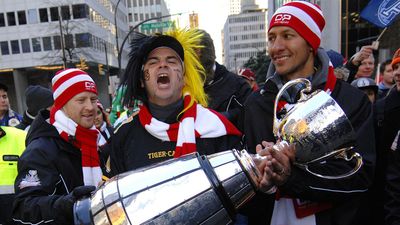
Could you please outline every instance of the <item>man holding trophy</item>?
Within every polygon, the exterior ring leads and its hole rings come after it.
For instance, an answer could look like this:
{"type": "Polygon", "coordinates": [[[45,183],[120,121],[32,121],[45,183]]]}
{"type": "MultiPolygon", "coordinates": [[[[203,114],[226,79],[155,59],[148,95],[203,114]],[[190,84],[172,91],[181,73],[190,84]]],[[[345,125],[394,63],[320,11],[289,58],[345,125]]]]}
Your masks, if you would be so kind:
{"type": "MultiPolygon", "coordinates": [[[[280,224],[357,224],[356,214],[359,207],[360,199],[371,183],[375,164],[375,147],[371,106],[365,94],[346,83],[336,79],[333,72],[333,68],[325,51],[320,47],[322,31],[325,25],[325,20],[321,10],[317,5],[302,1],[295,1],[286,4],[277,10],[271,19],[268,34],[268,52],[272,60],[264,87],[249,97],[244,109],[244,130],[249,151],[256,149],[259,154],[268,157],[262,184],[265,189],[276,193],[258,202],[257,211],[249,216],[249,223],[280,224]],[[290,123],[290,119],[285,117],[298,107],[299,97],[303,95],[304,83],[309,83],[311,92],[319,91],[333,99],[343,111],[354,130],[353,157],[341,157],[348,153],[344,151],[330,159],[310,158],[303,161],[303,146],[311,143],[316,146],[319,140],[313,140],[314,137],[323,137],[329,139],[335,136],[339,137],[349,134],[340,128],[333,132],[323,127],[327,125],[333,127],[341,121],[332,119],[331,114],[320,116],[322,110],[328,111],[331,106],[318,108],[310,117],[294,124],[295,135],[285,133],[283,122],[290,123]],[[301,143],[291,144],[296,135],[310,129],[310,123],[314,123],[318,129],[311,130],[301,143]],[[278,124],[275,114],[282,117],[282,124],[278,124]],[[307,82],[295,82],[299,78],[303,78],[307,82]],[[357,163],[359,168],[349,172],[357,163]],[[286,87],[289,82],[292,87],[286,87]],[[344,173],[348,175],[337,176],[344,173]],[[278,142],[275,146],[273,142],[278,142]]],[[[310,155],[319,154],[328,145],[322,144],[318,147],[314,147],[310,155]]],[[[312,109],[314,105],[308,104],[301,113],[312,109]]],[[[333,147],[346,147],[344,142],[333,147]]]]}

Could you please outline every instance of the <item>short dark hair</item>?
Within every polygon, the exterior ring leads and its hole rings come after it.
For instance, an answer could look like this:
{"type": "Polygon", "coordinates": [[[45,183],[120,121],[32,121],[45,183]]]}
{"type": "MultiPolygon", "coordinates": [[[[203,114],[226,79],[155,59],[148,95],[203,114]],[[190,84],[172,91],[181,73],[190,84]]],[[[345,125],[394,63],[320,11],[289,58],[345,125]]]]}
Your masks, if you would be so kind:
{"type": "Polygon", "coordinates": [[[387,65],[391,65],[392,60],[390,59],[389,59],[385,61],[380,65],[379,71],[382,75],[383,74],[385,70],[385,68],[387,65]]]}
{"type": "Polygon", "coordinates": [[[5,84],[1,83],[0,84],[0,90],[5,90],[3,91],[8,92],[8,88],[5,84]]]}

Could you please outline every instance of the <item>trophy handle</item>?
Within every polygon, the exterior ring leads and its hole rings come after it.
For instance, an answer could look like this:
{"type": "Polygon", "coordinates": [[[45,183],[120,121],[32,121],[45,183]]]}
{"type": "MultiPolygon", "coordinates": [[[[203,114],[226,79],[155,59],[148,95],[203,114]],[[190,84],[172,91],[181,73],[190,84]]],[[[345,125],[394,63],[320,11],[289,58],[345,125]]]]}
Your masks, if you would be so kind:
{"type": "Polygon", "coordinates": [[[301,98],[303,98],[304,94],[304,92],[311,92],[312,88],[311,82],[309,80],[302,78],[297,78],[299,79],[292,80],[287,82],[279,91],[276,97],[274,105],[273,132],[275,137],[279,137],[279,130],[282,122],[278,119],[276,114],[277,112],[278,103],[281,97],[286,90],[292,86],[293,86],[299,83],[304,83],[306,86],[307,87],[302,90],[301,91],[301,98]]]}
{"type": "Polygon", "coordinates": [[[353,153],[349,156],[346,151],[353,149],[353,147],[347,147],[349,148],[344,148],[337,150],[334,151],[322,157],[313,160],[307,163],[303,164],[299,163],[295,163],[295,165],[299,166],[299,167],[304,169],[311,174],[318,177],[326,179],[340,179],[349,177],[356,173],[361,167],[363,164],[362,158],[360,154],[356,152],[351,152],[353,153]],[[354,168],[350,171],[346,173],[341,175],[333,176],[322,175],[315,172],[311,171],[308,167],[309,164],[322,161],[330,157],[334,156],[337,158],[344,159],[345,161],[349,161],[353,159],[354,157],[356,160],[356,164],[354,168]]]}

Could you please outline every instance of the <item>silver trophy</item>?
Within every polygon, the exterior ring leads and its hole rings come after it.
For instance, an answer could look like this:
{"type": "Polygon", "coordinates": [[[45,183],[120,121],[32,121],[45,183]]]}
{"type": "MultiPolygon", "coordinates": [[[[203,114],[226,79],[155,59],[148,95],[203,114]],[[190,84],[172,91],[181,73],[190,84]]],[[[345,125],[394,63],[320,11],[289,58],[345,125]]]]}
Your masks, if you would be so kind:
{"type": "MultiPolygon", "coordinates": [[[[296,155],[295,164],[301,168],[316,176],[328,179],[339,179],[351,176],[359,170],[362,165],[362,158],[358,153],[353,151],[352,145],[355,139],[355,133],[349,120],[341,108],[331,96],[324,91],[318,90],[310,94],[305,94],[305,92],[311,92],[312,89],[310,81],[306,79],[297,79],[288,82],[281,88],[276,97],[274,107],[274,120],[273,131],[276,138],[282,140],[280,145],[289,144],[294,144],[296,148],[296,155]],[[323,175],[309,169],[310,165],[324,161],[332,157],[342,159],[348,161],[356,159],[355,167],[346,173],[341,175],[333,176],[323,175]],[[287,89],[299,83],[303,83],[307,86],[300,91],[300,98],[296,104],[285,114],[283,118],[278,119],[276,114],[278,105],[278,102],[287,89]]],[[[280,149],[276,144],[273,149],[280,149]]]]}
{"type": "Polygon", "coordinates": [[[79,200],[74,204],[74,216],[75,224],[87,225],[92,224],[98,225],[163,224],[229,224],[233,222],[236,210],[255,195],[256,183],[261,176],[253,160],[246,151],[230,150],[207,156],[201,156],[197,153],[189,154],[177,159],[173,159],[118,175],[105,182],[91,197],[79,200]]]}

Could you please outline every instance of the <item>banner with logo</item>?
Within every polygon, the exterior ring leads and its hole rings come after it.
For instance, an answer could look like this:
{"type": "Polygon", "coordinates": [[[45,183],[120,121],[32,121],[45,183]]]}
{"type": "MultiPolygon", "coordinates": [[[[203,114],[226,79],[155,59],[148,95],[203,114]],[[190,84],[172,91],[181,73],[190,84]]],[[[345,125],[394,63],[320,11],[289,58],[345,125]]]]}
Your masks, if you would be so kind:
{"type": "Polygon", "coordinates": [[[364,8],[360,15],[361,17],[362,18],[373,24],[378,27],[383,28],[390,26],[395,20],[395,19],[400,13],[400,1],[398,0],[371,0],[368,5],[364,8]]]}

